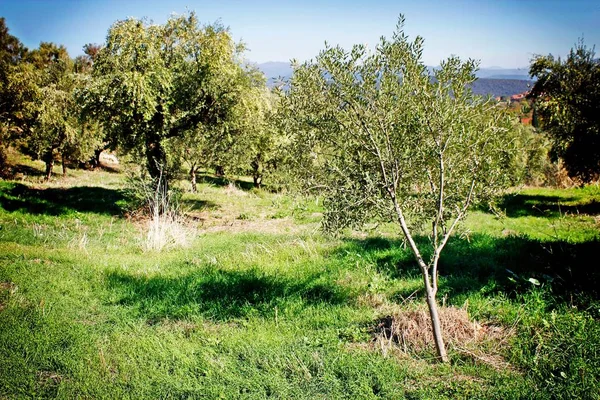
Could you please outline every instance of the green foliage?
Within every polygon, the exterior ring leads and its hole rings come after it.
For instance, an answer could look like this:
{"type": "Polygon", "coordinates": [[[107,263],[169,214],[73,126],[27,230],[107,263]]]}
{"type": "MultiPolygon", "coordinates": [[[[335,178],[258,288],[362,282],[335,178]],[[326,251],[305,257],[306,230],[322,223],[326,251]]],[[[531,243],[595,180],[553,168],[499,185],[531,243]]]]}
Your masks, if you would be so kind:
{"type": "Polygon", "coordinates": [[[281,131],[276,128],[276,115],[278,107],[277,97],[263,85],[248,92],[248,99],[244,103],[245,107],[242,111],[243,124],[240,129],[244,132],[240,136],[236,146],[237,152],[232,153],[237,155],[232,166],[234,171],[252,176],[255,187],[261,187],[264,176],[273,174],[281,158],[281,152],[285,139],[281,131]]]}
{"type": "Polygon", "coordinates": [[[221,117],[216,125],[200,125],[195,129],[187,131],[180,138],[175,138],[170,145],[170,152],[174,158],[183,161],[192,181],[192,188],[194,192],[196,175],[202,169],[223,169],[227,175],[254,173],[257,186],[262,178],[262,169],[269,163],[275,137],[275,132],[269,119],[273,109],[275,100],[266,87],[263,74],[250,64],[236,70],[236,75],[232,75],[229,81],[221,83],[229,91],[230,111],[221,117]]]}
{"type": "Polygon", "coordinates": [[[201,27],[195,14],[191,13],[185,16],[173,16],[164,25],[152,25],[140,20],[130,19],[116,22],[109,30],[106,44],[98,53],[94,62],[94,82],[83,95],[89,112],[102,120],[110,142],[145,159],[147,169],[155,180],[163,171],[169,175],[169,157],[172,164],[178,164],[180,152],[170,151],[175,148],[169,141],[188,135],[203,135],[208,131],[222,126],[238,102],[239,89],[235,86],[244,72],[238,58],[244,47],[234,43],[229,32],[218,24],[201,27]]]}
{"type": "Polygon", "coordinates": [[[0,176],[3,174],[6,161],[5,148],[10,141],[20,134],[25,123],[25,114],[24,116],[25,101],[29,95],[31,86],[28,79],[25,78],[21,72],[20,63],[27,50],[16,37],[10,34],[4,18],[0,16],[0,176]]]}
{"type": "Polygon", "coordinates": [[[530,96],[535,99],[535,112],[541,123],[541,127],[551,135],[554,143],[553,149],[554,155],[563,159],[570,176],[588,182],[596,178],[600,172],[600,153],[598,149],[600,145],[600,64],[595,57],[594,49],[587,48],[581,40],[570,52],[565,60],[555,59],[552,55],[535,57],[530,67],[530,75],[537,78],[530,96]]]}
{"type": "Polygon", "coordinates": [[[325,226],[332,229],[345,225],[356,226],[374,215],[386,220],[396,218],[389,192],[393,193],[400,207],[416,218],[436,218],[441,190],[444,203],[444,214],[439,216],[447,222],[461,213],[467,199],[474,203],[485,200],[499,188],[511,182],[512,169],[508,167],[516,151],[510,124],[494,104],[472,95],[467,85],[474,80],[475,63],[471,61],[464,63],[455,58],[449,59],[434,76],[430,76],[421,60],[422,38],[409,42],[399,26],[391,41],[383,39],[375,51],[369,54],[363,45],[354,46],[350,53],[338,47],[328,48],[319,54],[315,62],[297,66],[290,84],[290,94],[282,99],[287,115],[287,131],[293,136],[294,152],[298,170],[309,184],[323,189],[328,196],[325,226]],[[440,175],[446,181],[439,187],[440,175]]]}
{"type": "Polygon", "coordinates": [[[56,154],[60,153],[64,173],[66,161],[82,162],[89,159],[100,142],[97,128],[91,123],[83,120],[81,116],[81,109],[75,96],[75,91],[82,88],[86,82],[85,77],[74,72],[73,63],[64,47],[55,45],[51,43],[41,43],[39,48],[29,53],[26,60],[33,68],[33,75],[35,79],[35,94],[30,101],[30,111],[32,118],[28,127],[28,135],[24,135],[19,142],[24,150],[35,159],[41,159],[47,164],[46,179],[50,177],[56,154]]]}
{"type": "Polygon", "coordinates": [[[544,132],[537,130],[529,125],[525,125],[516,122],[513,128],[515,140],[519,149],[512,158],[512,162],[508,169],[515,175],[516,181],[535,186],[544,184],[548,184],[546,176],[552,167],[549,155],[551,144],[550,140],[544,132]]]}

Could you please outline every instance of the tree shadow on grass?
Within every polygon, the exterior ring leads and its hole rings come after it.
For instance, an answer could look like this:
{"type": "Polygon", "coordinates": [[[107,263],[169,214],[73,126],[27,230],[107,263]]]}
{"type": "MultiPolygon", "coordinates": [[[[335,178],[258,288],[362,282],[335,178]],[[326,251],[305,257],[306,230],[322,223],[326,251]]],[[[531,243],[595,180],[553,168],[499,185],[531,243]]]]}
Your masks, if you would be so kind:
{"type": "Polygon", "coordinates": [[[254,183],[241,180],[224,177],[216,176],[205,174],[199,177],[200,181],[208,183],[213,185],[222,187],[227,186],[230,184],[233,184],[239,188],[246,191],[252,190],[254,187],[254,183]]]}
{"type": "Polygon", "coordinates": [[[272,316],[276,306],[281,310],[288,304],[300,302],[304,306],[323,303],[335,305],[344,303],[347,299],[347,293],[344,288],[327,282],[316,275],[299,280],[264,274],[257,270],[227,271],[211,267],[207,267],[186,275],[173,277],[160,275],[149,277],[116,271],[110,272],[107,276],[107,283],[117,299],[112,304],[129,306],[151,323],[166,318],[185,318],[197,315],[219,321],[246,317],[251,315],[272,316]]]}
{"type": "MultiPolygon", "coordinates": [[[[600,239],[579,243],[572,243],[560,240],[543,241],[523,236],[496,237],[480,234],[467,238],[454,237],[449,241],[442,254],[439,264],[439,271],[441,278],[439,296],[446,296],[451,300],[469,292],[504,293],[510,296],[531,289],[537,282],[550,288],[557,299],[572,302],[575,297],[583,301],[600,299],[600,264],[596,261],[600,252],[600,239]]],[[[402,245],[402,241],[383,238],[370,238],[365,240],[349,239],[333,254],[343,257],[354,252],[376,265],[379,272],[393,279],[412,277],[420,277],[420,271],[410,250],[402,245]]],[[[422,249],[428,242],[428,238],[420,237],[415,239],[422,249]]],[[[407,292],[396,293],[396,298],[405,298],[411,294],[407,292]]]]}
{"type": "Polygon", "coordinates": [[[577,199],[573,197],[563,197],[546,195],[514,194],[510,194],[503,197],[497,206],[505,212],[508,217],[517,217],[532,216],[556,218],[566,214],[581,214],[596,215],[600,214],[600,202],[593,200],[588,202],[584,202],[573,204],[560,204],[565,202],[572,203],[577,199]]]}
{"type": "Polygon", "coordinates": [[[500,238],[483,235],[474,235],[469,240],[454,238],[450,241],[440,261],[440,272],[446,276],[446,285],[455,293],[468,292],[486,287],[506,293],[528,290],[537,282],[549,286],[557,297],[568,299],[579,294],[596,299],[600,299],[600,269],[595,261],[600,253],[600,239],[577,243],[560,240],[544,241],[523,236],[511,236],[500,238]],[[476,286],[471,288],[466,282],[470,282],[476,286]]]}
{"type": "MultiPolygon", "coordinates": [[[[402,278],[420,273],[414,257],[402,240],[383,237],[369,237],[364,239],[350,238],[344,238],[344,245],[334,250],[331,256],[338,257],[344,257],[350,254],[356,254],[372,263],[376,266],[378,272],[394,279],[402,278]]],[[[415,238],[420,248],[424,248],[429,239],[424,238],[415,238]]]]}
{"type": "Polygon", "coordinates": [[[28,165],[22,164],[17,164],[12,166],[11,171],[9,178],[12,179],[17,178],[18,175],[38,177],[43,177],[45,174],[43,170],[28,165]]]}
{"type": "Polygon", "coordinates": [[[7,183],[0,188],[0,206],[7,211],[22,211],[30,214],[58,216],[76,212],[91,213],[109,215],[122,215],[122,209],[117,203],[126,199],[120,190],[84,186],[67,188],[53,188],[39,189],[16,183],[7,183]]]}
{"type": "Polygon", "coordinates": [[[213,210],[220,208],[219,204],[211,201],[204,200],[185,198],[180,201],[182,207],[184,211],[197,212],[213,210]]]}

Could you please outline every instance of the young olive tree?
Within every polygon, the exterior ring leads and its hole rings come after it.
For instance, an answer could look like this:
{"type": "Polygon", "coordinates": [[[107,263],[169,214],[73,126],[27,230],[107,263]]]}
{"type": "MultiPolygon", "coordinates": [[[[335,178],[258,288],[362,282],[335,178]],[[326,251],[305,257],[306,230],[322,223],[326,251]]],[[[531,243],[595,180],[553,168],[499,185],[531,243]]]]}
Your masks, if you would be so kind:
{"type": "Polygon", "coordinates": [[[348,52],[339,47],[326,47],[314,60],[294,67],[294,73],[289,82],[289,91],[281,100],[284,128],[291,137],[296,173],[310,187],[319,189],[325,196],[324,229],[332,231],[359,225],[369,219],[393,220],[397,223],[421,271],[438,355],[442,362],[448,361],[436,300],[438,289],[438,265],[444,247],[471,205],[488,198],[511,181],[511,159],[516,152],[511,136],[511,123],[493,102],[474,96],[469,87],[475,79],[476,63],[471,60],[464,62],[455,57],[448,58],[431,76],[422,61],[423,39],[419,37],[411,42],[403,32],[404,18],[400,17],[397,28],[391,39],[382,38],[373,52],[369,52],[364,45],[356,45],[348,52]],[[415,235],[428,225],[429,245],[419,245],[415,235]]]}

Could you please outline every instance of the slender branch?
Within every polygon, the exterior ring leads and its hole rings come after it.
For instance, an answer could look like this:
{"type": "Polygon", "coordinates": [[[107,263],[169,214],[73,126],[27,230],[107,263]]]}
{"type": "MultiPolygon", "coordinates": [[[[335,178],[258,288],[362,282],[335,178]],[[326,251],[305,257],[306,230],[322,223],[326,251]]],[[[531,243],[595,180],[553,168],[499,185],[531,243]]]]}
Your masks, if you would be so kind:
{"type": "Polygon", "coordinates": [[[423,259],[409,230],[401,208],[398,203],[395,194],[388,187],[388,193],[392,200],[396,214],[402,230],[409,245],[417,262],[428,282],[428,268],[423,259]]]}
{"type": "Polygon", "coordinates": [[[439,258],[439,254],[437,250],[439,244],[438,233],[438,228],[441,220],[443,220],[444,205],[443,204],[444,199],[445,181],[445,170],[444,165],[443,152],[440,150],[438,154],[439,160],[439,179],[438,188],[439,192],[438,203],[438,209],[436,217],[433,224],[434,255],[432,276],[433,282],[434,293],[437,293],[437,263],[439,258]]]}

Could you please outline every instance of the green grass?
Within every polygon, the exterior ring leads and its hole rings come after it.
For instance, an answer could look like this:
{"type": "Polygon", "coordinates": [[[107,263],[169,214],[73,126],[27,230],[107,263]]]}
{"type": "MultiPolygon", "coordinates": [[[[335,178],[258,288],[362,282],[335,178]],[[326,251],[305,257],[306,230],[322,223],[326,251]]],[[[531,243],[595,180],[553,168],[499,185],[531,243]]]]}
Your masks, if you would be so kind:
{"type": "Polygon", "coordinates": [[[600,332],[599,271],[593,260],[599,249],[596,203],[600,195],[597,187],[567,190],[528,189],[499,203],[506,217],[475,210],[442,256],[440,297],[449,305],[468,308],[470,318],[516,330],[501,353],[512,369],[498,368],[450,347],[451,365],[435,364],[432,349],[406,354],[397,351],[384,355],[373,343],[373,329],[390,310],[422,307],[421,277],[391,225],[364,235],[350,234],[334,240],[319,233],[320,201],[254,190],[239,181],[236,189],[217,179],[206,179],[196,194],[184,194],[183,205],[197,231],[189,247],[159,253],[143,252],[144,223],[123,218],[123,176],[115,173],[71,171],[68,177],[44,185],[33,175],[20,182],[0,182],[0,398],[323,398],[388,398],[392,399],[471,398],[598,398],[600,383],[600,332]]]}

